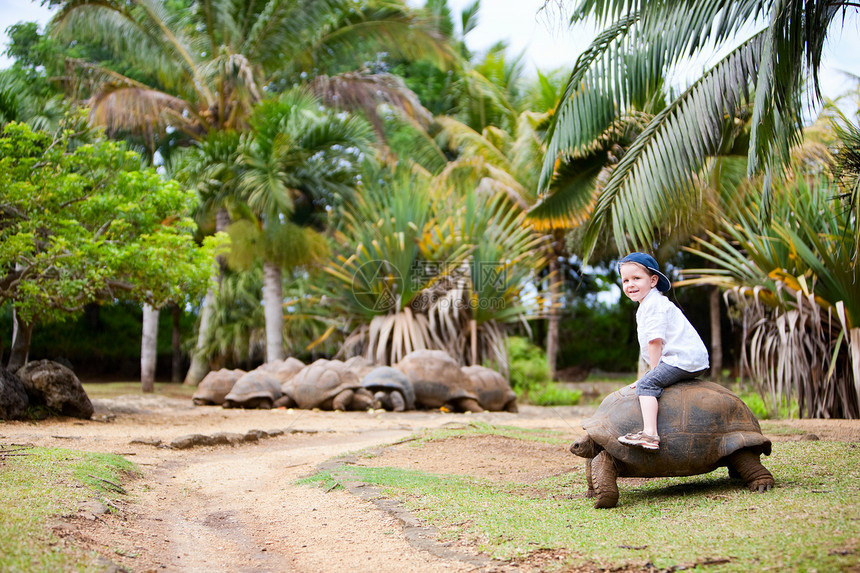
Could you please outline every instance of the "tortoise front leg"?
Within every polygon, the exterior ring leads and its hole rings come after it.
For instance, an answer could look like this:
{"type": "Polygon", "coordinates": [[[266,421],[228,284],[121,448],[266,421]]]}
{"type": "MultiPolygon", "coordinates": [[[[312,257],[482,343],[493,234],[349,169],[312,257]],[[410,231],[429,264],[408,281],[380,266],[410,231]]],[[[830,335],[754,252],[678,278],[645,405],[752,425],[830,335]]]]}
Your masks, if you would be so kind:
{"type": "Polygon", "coordinates": [[[775,485],[775,481],[772,475],[760,462],[760,455],[747,449],[742,449],[728,456],[728,462],[736,471],[745,482],[751,491],[761,493],[770,489],[775,485]]]}
{"type": "Polygon", "coordinates": [[[391,406],[391,410],[395,412],[402,412],[406,410],[406,405],[405,400],[401,392],[394,390],[389,393],[389,401],[391,406]]]}
{"type": "Polygon", "coordinates": [[[594,504],[594,508],[611,508],[616,506],[618,501],[619,495],[617,484],[617,472],[613,458],[605,451],[601,451],[593,460],[591,466],[592,481],[595,493],[596,500],[594,504]]]}
{"type": "Polygon", "coordinates": [[[586,498],[591,498],[596,496],[592,476],[592,458],[586,458],[586,477],[588,489],[586,493],[586,498]]]}
{"type": "Polygon", "coordinates": [[[332,404],[332,409],[335,410],[346,411],[351,403],[355,394],[354,390],[346,389],[337,394],[334,398],[332,404]]]}

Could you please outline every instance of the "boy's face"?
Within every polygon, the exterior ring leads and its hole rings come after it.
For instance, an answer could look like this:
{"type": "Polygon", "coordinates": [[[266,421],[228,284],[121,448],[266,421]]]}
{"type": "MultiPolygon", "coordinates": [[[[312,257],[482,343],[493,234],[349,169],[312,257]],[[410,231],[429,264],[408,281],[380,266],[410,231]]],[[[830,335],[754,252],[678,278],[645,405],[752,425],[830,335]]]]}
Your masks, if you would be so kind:
{"type": "Polygon", "coordinates": [[[638,303],[642,301],[656,285],[659,279],[656,275],[651,275],[645,268],[638,264],[634,263],[623,263],[620,268],[621,280],[624,293],[632,300],[638,303]]]}

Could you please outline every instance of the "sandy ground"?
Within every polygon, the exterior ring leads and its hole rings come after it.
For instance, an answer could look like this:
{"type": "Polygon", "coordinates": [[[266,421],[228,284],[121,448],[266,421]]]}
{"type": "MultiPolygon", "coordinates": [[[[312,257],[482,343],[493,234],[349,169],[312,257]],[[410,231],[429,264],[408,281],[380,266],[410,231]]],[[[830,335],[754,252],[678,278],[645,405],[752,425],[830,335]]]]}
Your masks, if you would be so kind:
{"type": "MultiPolygon", "coordinates": [[[[122,454],[143,468],[143,477],[122,484],[132,495],[108,512],[84,497],[78,512],[47,524],[59,537],[104,555],[107,570],[121,566],[133,572],[329,572],[336,571],[418,573],[444,571],[525,571],[542,569],[541,555],[519,563],[496,563],[465,544],[439,544],[433,528],[421,523],[399,506],[344,474],[339,477],[346,489],[330,490],[296,485],[294,480],[311,474],[332,458],[364,449],[388,445],[372,464],[419,469],[434,473],[473,475],[522,483],[570,472],[584,472],[582,460],[561,447],[494,436],[443,439],[418,449],[399,443],[421,429],[461,426],[475,420],[526,428],[556,430],[571,441],[583,433],[579,422],[593,410],[582,407],[546,408],[523,406],[520,413],[445,414],[440,412],[374,413],[344,413],[297,410],[226,410],[219,407],[193,407],[188,400],[143,395],[97,400],[94,420],[54,419],[37,422],[8,422],[0,425],[0,443],[59,447],[122,454]],[[189,433],[210,436],[226,432],[235,440],[248,434],[261,436],[255,441],[177,449],[166,446],[189,433]]],[[[825,439],[860,441],[860,421],[790,421],[795,434],[770,436],[775,440],[800,439],[807,431],[825,439]]]]}

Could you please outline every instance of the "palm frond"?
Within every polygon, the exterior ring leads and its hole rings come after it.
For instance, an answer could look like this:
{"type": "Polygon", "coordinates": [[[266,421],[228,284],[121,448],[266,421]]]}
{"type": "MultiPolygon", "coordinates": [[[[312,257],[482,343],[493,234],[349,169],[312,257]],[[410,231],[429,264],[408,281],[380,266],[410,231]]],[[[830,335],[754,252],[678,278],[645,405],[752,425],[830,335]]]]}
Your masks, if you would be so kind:
{"type": "Polygon", "coordinates": [[[611,219],[615,239],[621,250],[629,250],[630,245],[647,246],[653,242],[656,230],[677,214],[680,208],[695,205],[700,201],[700,189],[696,175],[702,168],[707,158],[719,149],[728,127],[726,118],[732,118],[743,101],[748,98],[747,87],[755,73],[764,36],[759,34],[730,54],[655,117],[642,132],[613,171],[596,204],[585,238],[586,250],[592,248],[606,220],[611,219]]]}
{"type": "Polygon", "coordinates": [[[399,111],[402,117],[415,123],[419,128],[426,129],[432,118],[430,113],[423,106],[415,93],[408,89],[402,79],[390,74],[344,73],[333,77],[318,75],[309,85],[309,89],[330,106],[352,111],[362,111],[370,121],[381,141],[385,141],[384,114],[380,113],[380,106],[386,106],[399,111]]]}

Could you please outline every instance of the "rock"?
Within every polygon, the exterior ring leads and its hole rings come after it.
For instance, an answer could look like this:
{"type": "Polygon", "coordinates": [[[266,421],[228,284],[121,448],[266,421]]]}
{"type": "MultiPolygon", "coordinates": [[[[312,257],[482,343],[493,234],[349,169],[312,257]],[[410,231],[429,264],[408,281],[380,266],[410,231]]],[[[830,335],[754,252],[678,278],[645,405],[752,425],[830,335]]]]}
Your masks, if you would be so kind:
{"type": "Polygon", "coordinates": [[[31,361],[18,370],[17,374],[26,389],[31,404],[36,405],[43,404],[49,408],[66,416],[85,419],[92,418],[94,408],[81,383],[73,371],[63,365],[49,360],[31,361]]]}
{"type": "Polygon", "coordinates": [[[212,437],[200,434],[191,434],[189,435],[181,436],[171,441],[169,447],[176,449],[188,449],[197,446],[203,446],[212,445],[214,441],[212,437]]]}
{"type": "Polygon", "coordinates": [[[0,366],[0,420],[10,420],[23,418],[26,414],[29,403],[29,399],[25,387],[19,377],[2,366],[0,366]]]}
{"type": "Polygon", "coordinates": [[[211,436],[213,444],[226,444],[235,445],[240,443],[244,441],[244,435],[239,433],[229,432],[217,432],[211,436]]]}
{"type": "Polygon", "coordinates": [[[135,438],[130,441],[129,444],[134,445],[147,445],[157,447],[162,445],[162,440],[157,438],[135,438]]]}

